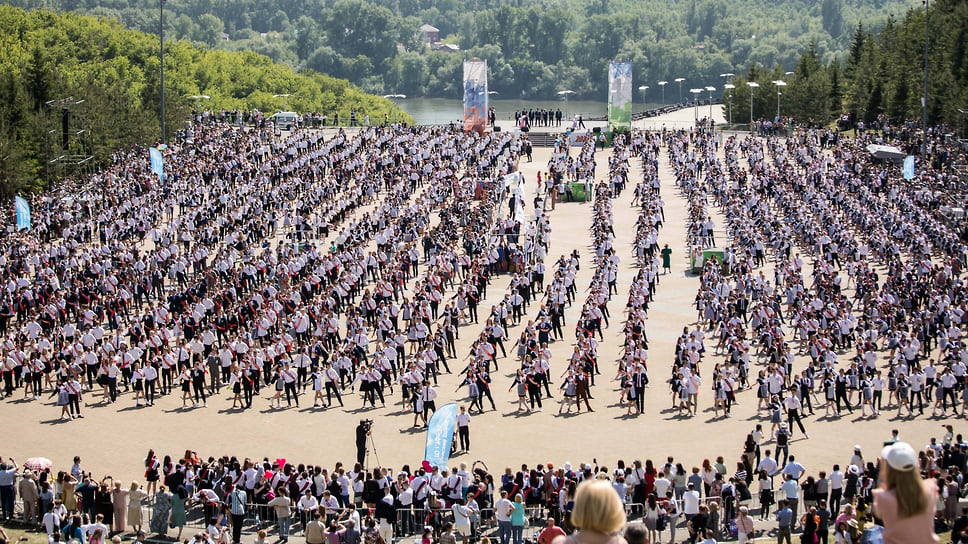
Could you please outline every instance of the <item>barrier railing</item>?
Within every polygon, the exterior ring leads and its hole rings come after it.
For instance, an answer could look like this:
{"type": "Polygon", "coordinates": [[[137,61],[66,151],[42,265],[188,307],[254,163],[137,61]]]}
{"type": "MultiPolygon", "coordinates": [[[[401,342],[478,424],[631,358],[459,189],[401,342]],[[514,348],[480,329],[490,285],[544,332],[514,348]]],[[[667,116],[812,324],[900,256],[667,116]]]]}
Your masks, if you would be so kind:
{"type": "MultiPolygon", "coordinates": [[[[396,507],[396,521],[393,525],[394,538],[404,538],[421,535],[424,528],[429,526],[437,533],[445,523],[454,521],[453,511],[449,508],[421,508],[412,506],[408,508],[396,507]]],[[[252,534],[260,529],[277,530],[275,508],[263,503],[246,503],[242,533],[252,534]]],[[[560,525],[565,514],[556,505],[542,504],[525,506],[525,537],[536,536],[546,525],[547,518],[553,517],[560,525]]],[[[210,517],[217,520],[227,505],[223,503],[205,503],[193,501],[185,503],[185,526],[194,529],[205,529],[210,517]]],[[[492,536],[497,534],[498,526],[493,508],[481,508],[471,517],[473,541],[482,536],[492,536]]],[[[348,520],[355,511],[361,520],[373,515],[374,508],[356,506],[352,508],[338,508],[326,510],[326,522],[348,520]]],[[[750,499],[741,500],[737,497],[732,504],[731,513],[735,516],[740,506],[747,506],[752,516],[760,511],[760,493],[753,492],[750,499]]],[[[290,510],[291,527],[290,534],[302,534],[306,528],[300,510],[294,506],[290,510]]],[[[642,518],[646,512],[646,504],[629,502],[625,504],[626,515],[629,521],[642,518]]],[[[685,524],[684,510],[680,491],[676,490],[673,497],[679,514],[674,521],[678,527],[685,524]]],[[[146,528],[154,514],[153,501],[142,504],[142,518],[146,528]]],[[[800,493],[798,513],[816,504],[816,499],[806,500],[800,493]]],[[[707,504],[714,502],[723,510],[723,498],[718,496],[704,496],[700,500],[707,504]]],[[[783,491],[774,488],[771,512],[781,500],[786,498],[783,491]]],[[[23,502],[18,498],[15,502],[15,515],[24,520],[23,502]]],[[[43,516],[37,515],[33,524],[38,525],[43,516]]],[[[311,520],[313,516],[310,512],[305,521],[311,520]]],[[[722,523],[728,522],[723,512],[722,523]]],[[[85,513],[79,504],[79,512],[85,513]]]]}

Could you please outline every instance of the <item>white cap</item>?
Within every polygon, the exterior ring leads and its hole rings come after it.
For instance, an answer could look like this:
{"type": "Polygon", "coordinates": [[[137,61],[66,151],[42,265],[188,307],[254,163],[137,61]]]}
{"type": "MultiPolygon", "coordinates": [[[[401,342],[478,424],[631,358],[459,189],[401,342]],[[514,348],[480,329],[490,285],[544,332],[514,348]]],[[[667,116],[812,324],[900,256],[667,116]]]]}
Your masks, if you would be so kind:
{"type": "Polygon", "coordinates": [[[918,466],[918,462],[917,453],[912,446],[904,442],[895,442],[894,444],[884,447],[881,452],[881,456],[888,464],[892,469],[905,472],[915,470],[918,466]]]}
{"type": "Polygon", "coordinates": [[[855,445],[854,448],[855,451],[860,451],[862,449],[860,445],[855,445]]]}

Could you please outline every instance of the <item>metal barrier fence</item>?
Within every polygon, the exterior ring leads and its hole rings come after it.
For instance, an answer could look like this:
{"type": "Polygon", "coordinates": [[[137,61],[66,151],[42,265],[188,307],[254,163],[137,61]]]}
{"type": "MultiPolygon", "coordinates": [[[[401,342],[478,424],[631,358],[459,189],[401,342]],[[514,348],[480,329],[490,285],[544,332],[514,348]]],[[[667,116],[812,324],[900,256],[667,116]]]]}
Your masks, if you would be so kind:
{"type": "MultiPolygon", "coordinates": [[[[420,536],[424,528],[429,526],[437,533],[445,523],[454,521],[453,511],[449,508],[401,508],[397,507],[394,528],[394,538],[401,539],[420,536]]],[[[262,503],[247,503],[242,533],[252,534],[262,528],[270,532],[277,529],[277,521],[274,508],[262,503]]],[[[185,506],[185,527],[195,531],[204,529],[212,517],[217,520],[226,507],[224,503],[205,504],[198,502],[188,502],[185,506]]],[[[563,515],[559,508],[544,504],[525,506],[525,538],[535,537],[545,527],[547,518],[552,517],[561,525],[563,515]]],[[[496,536],[498,524],[492,508],[483,508],[471,519],[473,540],[486,536],[496,536]]],[[[374,509],[365,507],[338,508],[327,511],[325,522],[348,520],[355,510],[361,521],[374,514],[374,509]]],[[[300,534],[305,532],[305,523],[312,519],[312,513],[304,520],[301,512],[294,506],[290,510],[291,534],[300,534]]],[[[751,499],[734,501],[732,511],[734,516],[740,506],[748,506],[751,515],[760,510],[760,493],[753,493],[751,499]]],[[[629,521],[642,518],[645,511],[645,505],[641,503],[625,503],[625,511],[629,521]]],[[[142,519],[146,529],[154,514],[153,500],[142,504],[142,519]]],[[[679,515],[674,521],[680,526],[685,523],[682,500],[677,490],[675,500],[679,515]]],[[[23,518],[23,502],[18,498],[15,503],[15,514],[23,518]]],[[[701,497],[703,503],[717,502],[721,508],[723,504],[721,497],[701,497]]],[[[784,497],[780,489],[774,489],[773,508],[784,497]]],[[[806,501],[800,496],[800,512],[816,502],[806,501]]],[[[39,525],[41,516],[37,516],[35,524],[39,525]]],[[[227,524],[231,521],[227,519],[223,522],[227,524]]]]}

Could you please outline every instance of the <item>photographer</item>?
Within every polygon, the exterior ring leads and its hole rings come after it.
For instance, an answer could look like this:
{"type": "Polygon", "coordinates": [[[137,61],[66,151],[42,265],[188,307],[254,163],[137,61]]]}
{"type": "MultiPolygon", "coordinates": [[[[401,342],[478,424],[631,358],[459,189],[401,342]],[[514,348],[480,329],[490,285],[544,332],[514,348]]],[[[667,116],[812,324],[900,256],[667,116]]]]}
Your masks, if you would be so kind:
{"type": "Polygon", "coordinates": [[[365,462],[367,437],[371,435],[372,420],[365,419],[360,421],[360,423],[356,429],[357,462],[362,465],[365,462]]]}

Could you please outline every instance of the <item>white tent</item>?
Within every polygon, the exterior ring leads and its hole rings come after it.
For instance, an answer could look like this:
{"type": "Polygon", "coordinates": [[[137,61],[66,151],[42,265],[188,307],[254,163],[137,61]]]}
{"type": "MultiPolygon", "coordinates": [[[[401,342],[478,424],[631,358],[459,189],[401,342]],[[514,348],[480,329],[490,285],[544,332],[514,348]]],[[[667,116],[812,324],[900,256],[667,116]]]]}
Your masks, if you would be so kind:
{"type": "Polygon", "coordinates": [[[905,158],[905,154],[899,148],[892,146],[873,144],[867,145],[867,150],[874,159],[883,159],[900,162],[905,158]]]}

